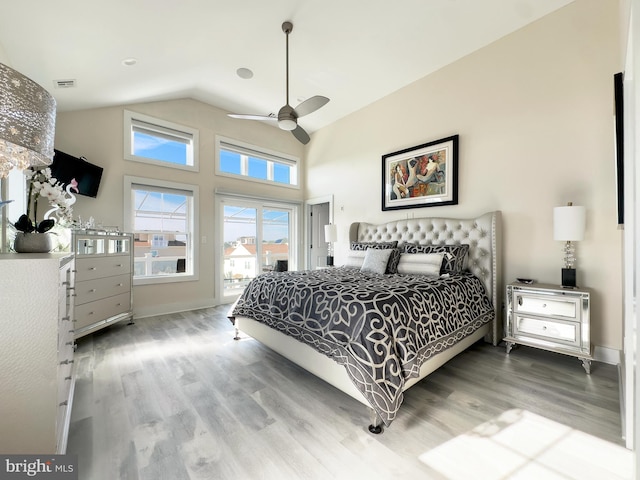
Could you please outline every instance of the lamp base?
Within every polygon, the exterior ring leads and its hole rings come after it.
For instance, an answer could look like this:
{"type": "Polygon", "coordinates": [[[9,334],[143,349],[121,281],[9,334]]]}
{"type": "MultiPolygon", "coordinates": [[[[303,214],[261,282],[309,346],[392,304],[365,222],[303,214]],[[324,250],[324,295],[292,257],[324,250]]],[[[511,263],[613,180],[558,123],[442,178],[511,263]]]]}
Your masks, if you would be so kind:
{"type": "Polygon", "coordinates": [[[334,266],[334,257],[332,256],[327,256],[326,259],[326,265],[329,266],[334,266]]]}
{"type": "Polygon", "coordinates": [[[562,268],[562,287],[576,287],[576,269],[570,268],[562,268]]]}

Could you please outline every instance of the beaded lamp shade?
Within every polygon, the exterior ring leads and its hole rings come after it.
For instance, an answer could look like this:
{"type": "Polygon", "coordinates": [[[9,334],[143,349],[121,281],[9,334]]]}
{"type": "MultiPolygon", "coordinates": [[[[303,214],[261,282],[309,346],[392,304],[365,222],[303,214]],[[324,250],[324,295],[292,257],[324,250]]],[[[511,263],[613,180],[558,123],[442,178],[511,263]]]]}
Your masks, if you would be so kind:
{"type": "Polygon", "coordinates": [[[0,62],[0,178],[5,178],[11,169],[16,168],[21,170],[31,167],[47,166],[52,163],[54,152],[54,141],[56,106],[55,99],[43,88],[35,82],[0,62]]]}

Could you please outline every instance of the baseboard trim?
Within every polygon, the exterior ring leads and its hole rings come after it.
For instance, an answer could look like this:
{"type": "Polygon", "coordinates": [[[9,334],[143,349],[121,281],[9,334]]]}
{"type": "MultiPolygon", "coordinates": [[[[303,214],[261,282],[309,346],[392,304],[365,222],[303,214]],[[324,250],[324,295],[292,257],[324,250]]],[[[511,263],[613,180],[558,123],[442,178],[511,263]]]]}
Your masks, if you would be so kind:
{"type": "Polygon", "coordinates": [[[594,346],[594,360],[596,361],[613,365],[617,365],[620,363],[621,353],[619,350],[606,347],[598,346],[594,346]]]}
{"type": "Polygon", "coordinates": [[[150,306],[141,308],[137,308],[134,304],[134,320],[161,315],[166,315],[201,309],[214,307],[219,305],[219,303],[209,300],[201,300],[203,301],[166,304],[150,306]]]}

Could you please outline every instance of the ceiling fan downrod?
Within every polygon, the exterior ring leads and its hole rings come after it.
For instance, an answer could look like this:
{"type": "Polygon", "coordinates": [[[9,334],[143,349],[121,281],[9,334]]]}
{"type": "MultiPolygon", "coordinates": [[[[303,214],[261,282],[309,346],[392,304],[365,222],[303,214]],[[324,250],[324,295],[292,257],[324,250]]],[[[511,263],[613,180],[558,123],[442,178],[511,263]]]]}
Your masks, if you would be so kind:
{"type": "Polygon", "coordinates": [[[293,28],[292,22],[286,21],[282,25],[282,29],[285,34],[286,40],[286,81],[285,85],[286,89],[286,104],[278,111],[278,124],[279,128],[289,131],[296,129],[297,125],[297,117],[294,110],[289,103],[289,35],[293,28]]]}

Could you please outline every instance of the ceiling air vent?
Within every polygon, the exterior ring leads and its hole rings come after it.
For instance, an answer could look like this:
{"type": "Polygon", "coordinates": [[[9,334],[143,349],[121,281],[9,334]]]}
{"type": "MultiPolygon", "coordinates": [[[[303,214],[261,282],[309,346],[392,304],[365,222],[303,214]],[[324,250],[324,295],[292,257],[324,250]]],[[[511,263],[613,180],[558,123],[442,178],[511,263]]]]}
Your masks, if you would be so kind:
{"type": "Polygon", "coordinates": [[[61,80],[55,80],[54,83],[55,88],[72,88],[76,87],[76,80],[74,79],[65,79],[61,80]]]}

